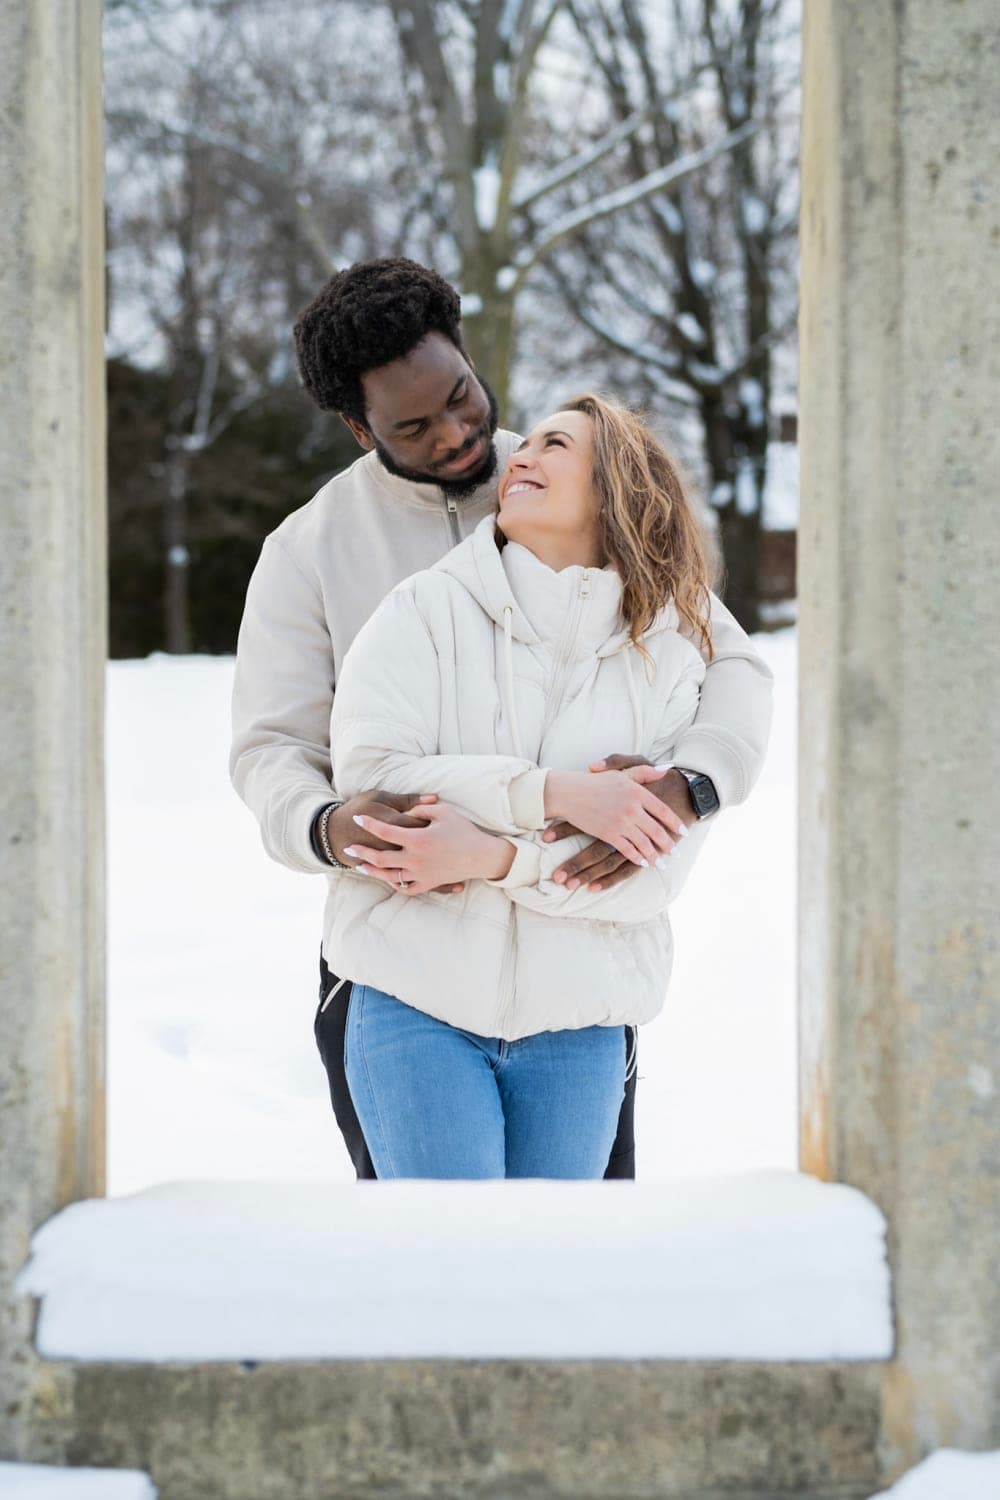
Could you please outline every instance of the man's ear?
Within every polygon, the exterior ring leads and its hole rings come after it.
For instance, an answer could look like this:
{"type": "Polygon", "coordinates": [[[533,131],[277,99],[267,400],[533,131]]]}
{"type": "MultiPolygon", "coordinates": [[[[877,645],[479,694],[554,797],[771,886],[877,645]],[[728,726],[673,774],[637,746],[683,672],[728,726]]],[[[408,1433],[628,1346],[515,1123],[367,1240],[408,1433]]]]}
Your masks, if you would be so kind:
{"type": "Polygon", "coordinates": [[[364,424],[346,415],[341,414],[343,420],[360,446],[367,451],[373,449],[374,441],[370,432],[364,424]]]}

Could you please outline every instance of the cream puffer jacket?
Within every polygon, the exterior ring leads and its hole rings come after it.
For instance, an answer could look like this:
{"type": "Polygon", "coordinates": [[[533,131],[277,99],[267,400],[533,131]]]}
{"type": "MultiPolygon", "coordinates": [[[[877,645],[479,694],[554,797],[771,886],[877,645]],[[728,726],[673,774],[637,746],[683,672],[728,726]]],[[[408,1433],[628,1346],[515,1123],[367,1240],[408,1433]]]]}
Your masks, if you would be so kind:
{"type": "Polygon", "coordinates": [[[615,570],[573,567],[555,573],[521,545],[496,546],[494,518],[489,517],[439,564],[399,584],[360,631],[345,660],[330,719],[334,783],[343,798],[373,787],[400,792],[434,791],[482,827],[511,839],[517,853],[508,875],[500,881],[470,881],[462,894],[400,895],[370,876],[337,872],[324,949],[330,967],[358,983],[370,984],[450,1024],[511,1041],[540,1031],[650,1021],[662,1007],[671,968],[672,938],[667,912],[708,832],[711,819],[695,827],[661,868],[641,869],[611,889],[569,891],[549,878],[558,865],[589,841],[579,836],[545,845],[544,783],[548,768],[581,770],[613,749],[669,762],[675,742],[694,718],[706,663],[679,630],[676,611],[668,605],[644,639],[651,663],[633,648],[620,620],[621,582],[615,570]]]}

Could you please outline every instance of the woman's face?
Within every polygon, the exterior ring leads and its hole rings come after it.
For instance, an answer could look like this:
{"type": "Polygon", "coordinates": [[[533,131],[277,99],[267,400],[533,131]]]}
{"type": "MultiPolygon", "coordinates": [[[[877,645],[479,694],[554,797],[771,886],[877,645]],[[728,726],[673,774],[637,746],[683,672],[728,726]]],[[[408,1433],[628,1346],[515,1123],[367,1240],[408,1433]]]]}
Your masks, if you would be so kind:
{"type": "Polygon", "coordinates": [[[573,565],[600,566],[599,502],[593,487],[593,436],[591,418],[578,411],[560,411],[538,423],[508,460],[498,488],[499,510],[496,524],[508,539],[528,547],[550,566],[556,569],[573,565]]]}

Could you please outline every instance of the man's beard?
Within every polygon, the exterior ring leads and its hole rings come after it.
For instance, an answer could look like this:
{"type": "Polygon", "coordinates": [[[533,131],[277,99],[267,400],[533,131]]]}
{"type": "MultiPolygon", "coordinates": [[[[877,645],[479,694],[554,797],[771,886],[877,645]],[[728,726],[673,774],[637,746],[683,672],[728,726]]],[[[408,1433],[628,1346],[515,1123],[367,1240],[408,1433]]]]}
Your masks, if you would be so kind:
{"type": "Polygon", "coordinates": [[[447,495],[456,500],[464,500],[493,477],[498,467],[498,456],[493,438],[498,426],[498,405],[494,393],[485,381],[480,379],[480,383],[487,397],[488,405],[487,421],[467,446],[473,446],[484,434],[487,439],[487,450],[482,463],[474,473],[450,479],[432,473],[416,470],[399,464],[377,438],[371,434],[374,447],[380,461],[390,474],[412,482],[437,485],[447,495]]]}

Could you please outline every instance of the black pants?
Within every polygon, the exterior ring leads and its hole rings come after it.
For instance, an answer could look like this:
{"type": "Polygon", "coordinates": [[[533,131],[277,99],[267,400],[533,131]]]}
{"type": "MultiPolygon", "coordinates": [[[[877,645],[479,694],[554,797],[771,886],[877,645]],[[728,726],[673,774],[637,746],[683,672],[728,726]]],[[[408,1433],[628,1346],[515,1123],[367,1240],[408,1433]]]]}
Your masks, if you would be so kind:
{"type": "MultiPolygon", "coordinates": [[[[321,953],[320,965],[319,1007],[316,1014],[314,1028],[317,1044],[327,1075],[334,1114],[346,1144],[359,1180],[374,1180],[376,1175],[349,1091],[344,1064],[345,1035],[351,992],[351,982],[344,982],[326,1004],[331,992],[341,981],[330,971],[321,953]]],[[[634,1111],[636,1082],[634,1059],[631,1076],[626,1082],[625,1095],[619,1117],[618,1130],[604,1179],[635,1179],[634,1111]]],[[[626,1027],[625,1038],[627,1057],[635,1042],[635,1030],[626,1027]]]]}

